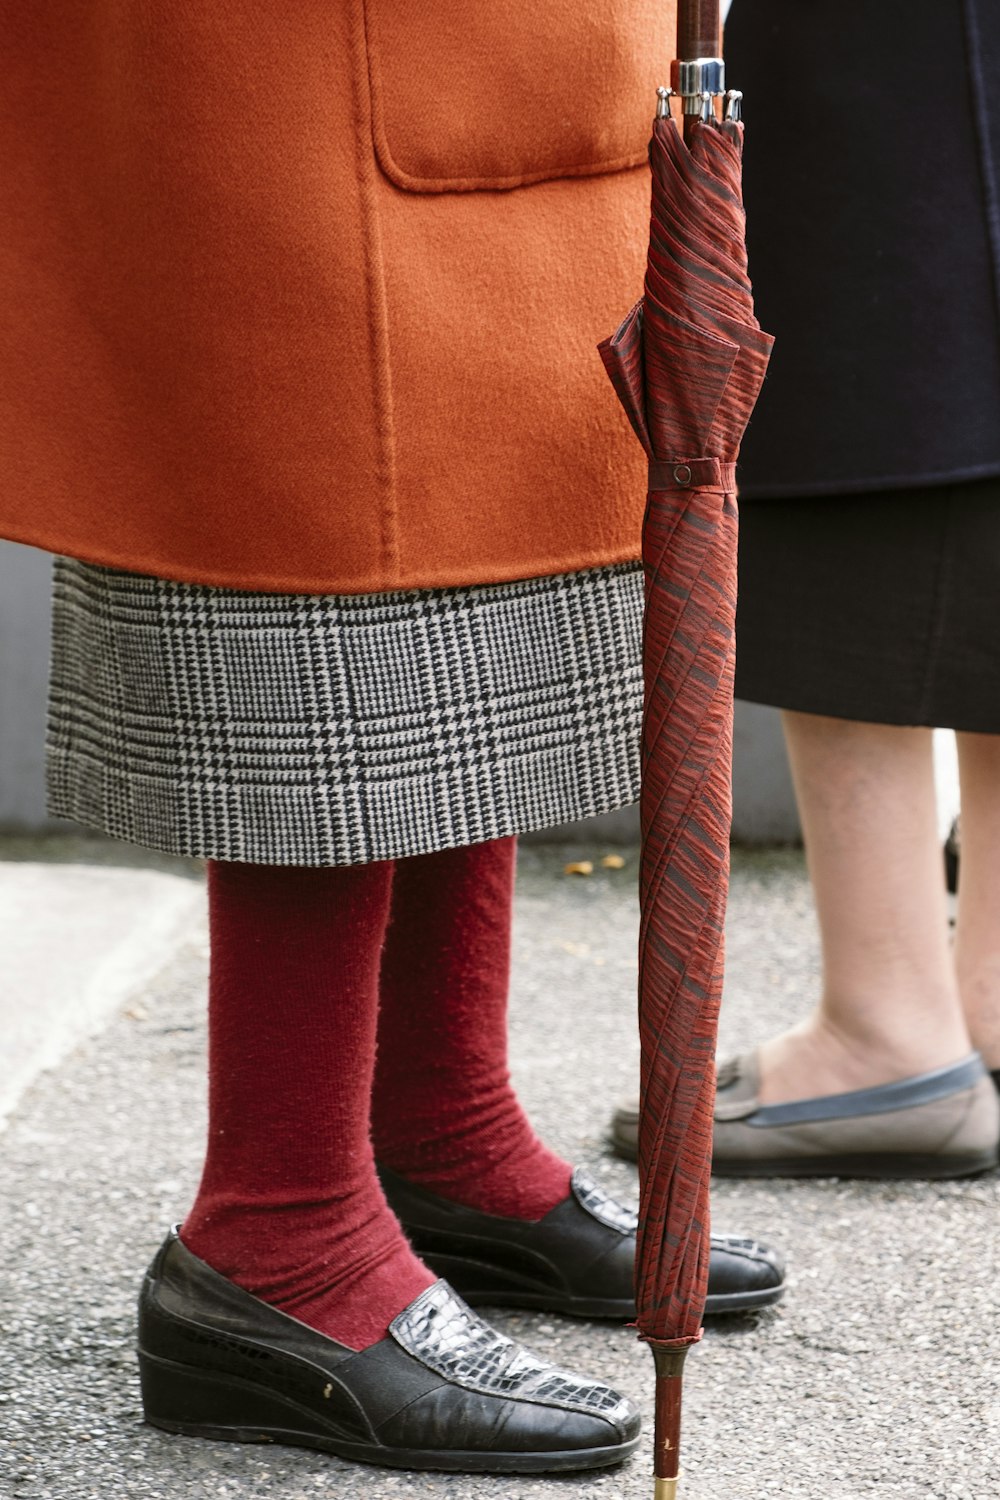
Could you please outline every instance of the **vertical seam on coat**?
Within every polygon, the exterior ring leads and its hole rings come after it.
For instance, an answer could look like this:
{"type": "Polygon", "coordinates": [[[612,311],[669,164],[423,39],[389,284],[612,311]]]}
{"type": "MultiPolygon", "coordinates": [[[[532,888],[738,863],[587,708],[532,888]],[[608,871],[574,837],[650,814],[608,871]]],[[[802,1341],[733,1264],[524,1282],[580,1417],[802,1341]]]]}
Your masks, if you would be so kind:
{"type": "Polygon", "coordinates": [[[377,449],[376,478],[381,501],[380,522],[383,578],[376,587],[389,590],[397,585],[400,575],[398,524],[395,479],[395,443],[387,302],[381,238],[381,227],[376,192],[376,170],[372,129],[369,63],[363,0],[355,0],[351,8],[351,26],[355,99],[355,144],[367,305],[367,320],[377,449]]]}
{"type": "Polygon", "coordinates": [[[930,704],[933,686],[937,673],[945,631],[944,624],[952,570],[955,502],[954,491],[950,489],[947,493],[947,507],[932,600],[929,635],[924,673],[916,717],[918,724],[926,724],[930,716],[930,704]]]}
{"type": "Polygon", "coordinates": [[[1000,326],[1000,199],[997,188],[997,173],[1000,168],[1000,162],[995,162],[990,136],[990,121],[987,109],[987,84],[983,73],[976,0],[964,0],[962,8],[965,35],[967,62],[970,77],[973,115],[978,144],[978,159],[985,211],[984,215],[992,263],[994,299],[998,326],[1000,326]]]}

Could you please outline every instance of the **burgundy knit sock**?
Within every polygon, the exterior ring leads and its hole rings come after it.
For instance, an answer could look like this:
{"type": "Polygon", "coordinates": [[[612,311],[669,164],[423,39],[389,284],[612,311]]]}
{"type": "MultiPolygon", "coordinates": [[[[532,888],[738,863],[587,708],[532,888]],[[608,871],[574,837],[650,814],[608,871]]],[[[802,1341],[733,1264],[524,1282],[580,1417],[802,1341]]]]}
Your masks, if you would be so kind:
{"type": "Polygon", "coordinates": [[[540,1218],[568,1195],[571,1168],[538,1141],[511,1087],[507,1063],[507,1001],[510,965],[510,937],[516,841],[511,838],[397,862],[391,918],[383,961],[375,1084],[372,1099],[372,1130],[377,1160],[412,1181],[465,1205],[506,1217],[540,1218]]]}
{"type": "Polygon", "coordinates": [[[213,863],[208,867],[211,958],[209,1025],[209,1140],[201,1187],[180,1235],[190,1250],[238,1285],[347,1346],[363,1348],[383,1337],[392,1318],[434,1280],[407,1244],[376,1180],[369,1133],[369,1107],[374,1063],[379,968],[394,869],[390,862],[342,869],[307,869],[213,863]]]}

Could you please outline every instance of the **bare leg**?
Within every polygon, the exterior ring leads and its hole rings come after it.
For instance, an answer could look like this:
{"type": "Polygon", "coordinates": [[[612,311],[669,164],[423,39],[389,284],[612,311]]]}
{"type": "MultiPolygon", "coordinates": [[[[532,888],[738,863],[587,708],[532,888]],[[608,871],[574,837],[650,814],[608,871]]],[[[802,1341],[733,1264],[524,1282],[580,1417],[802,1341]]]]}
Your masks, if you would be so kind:
{"type": "Polygon", "coordinates": [[[989,1068],[1000,1068],[1000,735],[961,733],[957,734],[962,803],[959,909],[955,950],[955,961],[964,1009],[973,1043],[982,1053],[989,1068]]]}
{"type": "Polygon", "coordinates": [[[930,729],[874,725],[786,711],[783,717],[820,927],[823,956],[823,990],[818,1008],[806,1021],[761,1048],[762,1102],[771,1103],[868,1087],[949,1065],[972,1051],[949,949],[942,859],[937,832],[930,729]]]}

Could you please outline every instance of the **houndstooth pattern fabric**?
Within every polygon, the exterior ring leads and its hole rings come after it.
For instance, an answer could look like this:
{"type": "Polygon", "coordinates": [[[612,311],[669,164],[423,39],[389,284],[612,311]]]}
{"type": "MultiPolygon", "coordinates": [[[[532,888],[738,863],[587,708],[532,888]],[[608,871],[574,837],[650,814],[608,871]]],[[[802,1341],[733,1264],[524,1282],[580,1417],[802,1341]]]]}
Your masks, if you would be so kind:
{"type": "Polygon", "coordinates": [[[623,1431],[632,1413],[631,1404],[604,1383],[576,1375],[544,1361],[491,1326],[470,1309],[444,1281],[436,1282],[405,1308],[390,1325],[390,1334],[409,1353],[443,1377],[470,1390],[603,1416],[623,1431]]]}
{"type": "Polygon", "coordinates": [[[638,797],[642,570],[628,565],[484,587],[352,596],[269,595],[178,583],[58,558],[55,568],[48,758],[50,810],[130,841],[172,853],[258,863],[334,866],[388,859],[483,841],[608,811],[638,797]]]}

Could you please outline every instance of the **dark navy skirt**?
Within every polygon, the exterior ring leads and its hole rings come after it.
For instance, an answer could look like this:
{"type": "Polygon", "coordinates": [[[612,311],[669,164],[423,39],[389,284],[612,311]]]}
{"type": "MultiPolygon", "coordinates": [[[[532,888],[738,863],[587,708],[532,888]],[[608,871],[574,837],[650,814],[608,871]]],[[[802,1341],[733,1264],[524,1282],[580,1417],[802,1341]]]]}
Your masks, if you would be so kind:
{"type": "Polygon", "coordinates": [[[875,723],[945,727],[973,732],[1000,733],[1000,478],[903,491],[746,501],[741,510],[736,696],[784,708],[875,723]]]}

